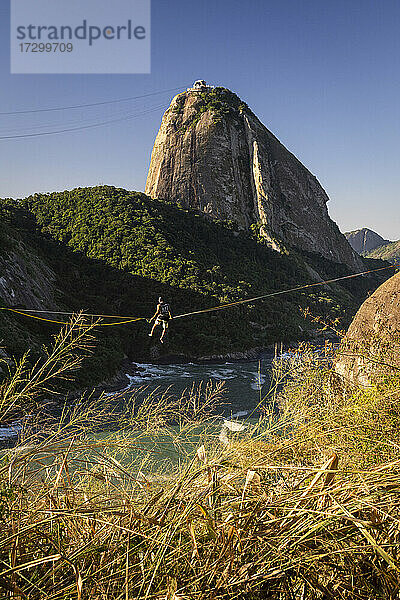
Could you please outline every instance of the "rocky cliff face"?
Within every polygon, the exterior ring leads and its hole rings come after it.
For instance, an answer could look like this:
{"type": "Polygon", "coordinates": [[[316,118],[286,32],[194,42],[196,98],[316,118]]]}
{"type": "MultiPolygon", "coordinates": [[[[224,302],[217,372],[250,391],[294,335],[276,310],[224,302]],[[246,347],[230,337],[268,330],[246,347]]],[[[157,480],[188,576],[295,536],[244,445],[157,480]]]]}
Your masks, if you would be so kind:
{"type": "Polygon", "coordinates": [[[391,243],[375,232],[367,228],[363,228],[358,230],[347,232],[344,234],[349,243],[355,251],[359,254],[367,254],[377,248],[384,245],[391,243]]]}
{"type": "Polygon", "coordinates": [[[363,264],[329,216],[326,204],[329,198],[318,181],[276,138],[235,94],[221,87],[205,91],[188,91],[177,95],[164,115],[154,146],[146,186],[146,193],[152,197],[176,202],[184,206],[200,210],[215,218],[234,221],[243,229],[255,224],[260,226],[260,232],[277,251],[284,245],[294,246],[305,251],[319,253],[329,260],[347,264],[351,269],[362,270],[363,264]]]}
{"type": "Polygon", "coordinates": [[[366,386],[370,385],[383,376],[399,374],[400,369],[400,272],[380,286],[363,304],[356,315],[339,349],[340,357],[335,366],[336,373],[343,377],[345,381],[366,386]]]}
{"type": "Polygon", "coordinates": [[[55,281],[56,277],[54,272],[22,242],[18,241],[14,246],[0,256],[0,299],[8,306],[27,306],[33,309],[56,309],[57,305],[54,298],[56,291],[55,281]]]}
{"type": "MultiPolygon", "coordinates": [[[[0,216],[0,305],[18,308],[31,308],[35,310],[58,310],[56,298],[59,294],[57,285],[56,274],[45,259],[30,242],[28,238],[25,238],[5,221],[4,210],[0,216]]],[[[44,340],[38,331],[37,322],[25,322],[11,313],[4,311],[0,311],[0,380],[7,370],[7,364],[11,363],[10,357],[15,354],[20,355],[24,353],[29,349],[39,349],[44,340]]]]}

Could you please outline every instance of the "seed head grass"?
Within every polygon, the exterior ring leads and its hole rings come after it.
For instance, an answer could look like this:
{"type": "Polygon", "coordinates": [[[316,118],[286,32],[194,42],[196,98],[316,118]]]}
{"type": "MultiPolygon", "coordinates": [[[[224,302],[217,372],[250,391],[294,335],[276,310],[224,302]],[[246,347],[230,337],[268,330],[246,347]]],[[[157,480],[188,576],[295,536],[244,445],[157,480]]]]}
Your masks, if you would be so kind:
{"type": "Polygon", "coordinates": [[[0,597],[39,600],[125,600],[132,599],[193,600],[241,600],[394,599],[399,598],[400,475],[399,382],[392,378],[368,389],[345,388],[336,381],[332,371],[333,348],[323,358],[305,346],[284,360],[274,360],[272,383],[244,427],[220,441],[221,419],[216,416],[218,404],[226,401],[224,386],[219,383],[190,388],[178,397],[170,391],[141,389],[97,398],[87,393],[77,400],[58,398],[57,411],[44,400],[57,386],[57,381],[75,371],[90,344],[90,328],[85,328],[79,315],[63,332],[43,361],[28,369],[26,357],[3,384],[0,419],[3,423],[23,409],[26,415],[18,444],[0,452],[0,597]]]}

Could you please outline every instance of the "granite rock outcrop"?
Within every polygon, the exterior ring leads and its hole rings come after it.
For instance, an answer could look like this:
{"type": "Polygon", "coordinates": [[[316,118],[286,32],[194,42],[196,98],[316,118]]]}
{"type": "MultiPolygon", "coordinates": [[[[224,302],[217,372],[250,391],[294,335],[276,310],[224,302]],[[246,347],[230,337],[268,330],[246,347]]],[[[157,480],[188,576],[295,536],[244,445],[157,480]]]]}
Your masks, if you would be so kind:
{"type": "Polygon", "coordinates": [[[400,373],[400,274],[399,272],[381,285],[361,306],[350,326],[339,348],[339,357],[335,365],[335,372],[347,382],[367,387],[374,384],[382,378],[400,373]]]}
{"type": "Polygon", "coordinates": [[[241,229],[255,227],[274,249],[280,251],[288,246],[319,254],[331,261],[345,264],[355,270],[363,270],[362,259],[356,254],[329,215],[327,208],[328,196],[317,179],[260,121],[249,108],[237,95],[225,88],[207,88],[189,90],[177,95],[164,115],[153,149],[145,192],[151,197],[175,202],[183,207],[199,210],[213,218],[232,221],[241,229]]]}

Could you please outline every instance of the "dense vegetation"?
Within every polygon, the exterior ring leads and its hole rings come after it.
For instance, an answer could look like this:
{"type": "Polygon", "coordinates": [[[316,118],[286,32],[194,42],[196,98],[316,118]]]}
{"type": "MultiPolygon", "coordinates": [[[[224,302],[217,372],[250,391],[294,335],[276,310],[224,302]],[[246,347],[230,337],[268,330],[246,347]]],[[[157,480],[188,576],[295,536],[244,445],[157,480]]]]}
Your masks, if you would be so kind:
{"type": "MultiPolygon", "coordinates": [[[[25,248],[25,262],[41,260],[55,273],[53,308],[108,314],[151,316],[159,293],[166,296],[175,315],[240,299],[288,288],[311,281],[305,261],[324,278],[347,275],[347,268],[310,254],[306,256],[295,252],[280,255],[269,248],[255,228],[250,234],[236,230],[234,225],[209,220],[204,216],[168,203],[152,200],[143,194],[105,186],[48,194],[36,194],[19,203],[4,200],[1,208],[2,226],[0,241],[6,250],[7,244],[25,248]]],[[[370,290],[383,278],[369,277],[304,293],[296,293],[205,315],[176,321],[171,328],[164,354],[191,356],[222,354],[265,346],[277,341],[292,341],[304,336],[309,326],[300,312],[309,307],[313,313],[328,319],[343,318],[348,320],[370,290]]],[[[99,346],[86,375],[93,380],[113,374],[125,355],[137,359],[159,358],[161,350],[147,336],[147,324],[142,323],[103,329],[97,334],[99,346]]],[[[22,354],[27,347],[39,347],[58,327],[30,321],[23,317],[0,314],[0,338],[11,353],[22,354]]]]}
{"type": "MultiPolygon", "coordinates": [[[[244,111],[251,112],[247,104],[242,101],[234,92],[222,87],[217,87],[206,91],[200,91],[196,93],[196,110],[190,118],[182,124],[181,131],[185,132],[189,129],[196,126],[204,112],[211,111],[213,123],[218,123],[228,116],[234,120],[238,120],[239,116],[244,111]]],[[[175,105],[173,109],[175,113],[182,114],[186,96],[186,92],[177,97],[175,105]]]]}

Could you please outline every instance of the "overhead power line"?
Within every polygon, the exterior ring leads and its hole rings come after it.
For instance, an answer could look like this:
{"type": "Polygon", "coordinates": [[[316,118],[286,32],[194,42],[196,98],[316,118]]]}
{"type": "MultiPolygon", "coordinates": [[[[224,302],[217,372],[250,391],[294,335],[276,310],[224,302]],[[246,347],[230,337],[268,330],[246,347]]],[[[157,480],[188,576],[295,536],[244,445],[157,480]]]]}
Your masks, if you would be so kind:
{"type": "Polygon", "coordinates": [[[125,116],[116,119],[112,119],[96,123],[74,127],[41,132],[20,134],[0,136],[0,140],[5,140],[37,137],[58,134],[78,131],[100,127],[110,124],[133,119],[150,113],[157,112],[161,109],[165,108],[164,104],[138,113],[131,113],[125,116]]]}
{"type": "Polygon", "coordinates": [[[10,115],[27,114],[45,112],[57,111],[75,109],[105,105],[135,100],[153,96],[181,89],[186,86],[178,86],[180,87],[171,88],[157,91],[146,94],[124,98],[112,100],[66,106],[37,109],[21,110],[16,111],[0,112],[0,115],[10,115]]]}
{"type": "Polygon", "coordinates": [[[0,136],[6,137],[21,134],[25,134],[71,128],[100,123],[101,122],[133,115],[143,111],[165,106],[164,101],[162,105],[160,98],[153,98],[153,102],[143,101],[138,105],[133,106],[129,105],[117,105],[110,107],[101,108],[100,111],[92,114],[85,114],[85,112],[77,111],[66,113],[53,113],[34,115],[24,115],[24,123],[9,123],[3,125],[0,116],[0,136]]]}

